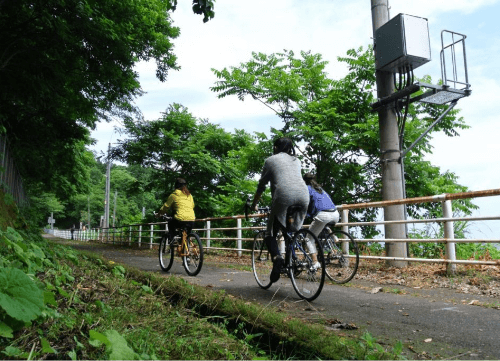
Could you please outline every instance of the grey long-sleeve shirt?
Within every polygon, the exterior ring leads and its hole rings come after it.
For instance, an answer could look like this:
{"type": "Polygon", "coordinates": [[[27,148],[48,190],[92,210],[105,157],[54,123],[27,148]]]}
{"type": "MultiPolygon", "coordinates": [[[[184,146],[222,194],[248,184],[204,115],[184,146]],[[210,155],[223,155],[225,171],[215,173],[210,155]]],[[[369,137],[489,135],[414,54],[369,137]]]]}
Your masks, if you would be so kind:
{"type": "Polygon", "coordinates": [[[262,193],[265,189],[268,182],[271,182],[272,203],[270,216],[267,229],[270,233],[272,230],[272,224],[275,216],[282,225],[286,225],[286,212],[289,206],[299,206],[303,209],[295,215],[293,231],[301,228],[303,223],[309,202],[309,193],[306,185],[302,178],[301,171],[301,164],[299,159],[285,153],[278,153],[266,159],[258,186],[257,192],[262,193]]]}

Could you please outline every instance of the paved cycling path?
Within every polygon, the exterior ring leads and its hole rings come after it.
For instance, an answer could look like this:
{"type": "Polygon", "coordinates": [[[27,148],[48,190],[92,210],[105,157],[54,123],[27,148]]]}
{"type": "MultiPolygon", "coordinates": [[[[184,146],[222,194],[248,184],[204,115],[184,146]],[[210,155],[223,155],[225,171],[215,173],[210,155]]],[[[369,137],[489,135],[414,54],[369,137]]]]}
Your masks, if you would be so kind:
{"type": "MultiPolygon", "coordinates": [[[[218,267],[206,262],[197,277],[189,277],[185,272],[178,257],[174,259],[174,264],[170,272],[166,273],[161,272],[155,250],[134,250],[103,245],[86,243],[75,247],[100,253],[107,259],[139,268],[143,270],[182,277],[191,283],[215,289],[224,289],[228,294],[281,310],[306,319],[323,319],[332,323],[340,323],[340,329],[332,328],[332,332],[341,333],[369,331],[381,344],[394,345],[395,340],[401,340],[410,351],[409,358],[435,358],[440,356],[447,359],[500,359],[500,311],[496,309],[469,305],[472,300],[498,305],[500,299],[457,293],[449,289],[415,289],[396,286],[401,290],[405,290],[407,294],[399,294],[388,292],[375,292],[380,285],[356,280],[351,281],[350,287],[326,284],[320,296],[310,304],[298,298],[288,278],[282,278],[268,290],[263,290],[258,287],[251,272],[218,267]],[[341,327],[355,325],[358,329],[351,332],[341,327]]],[[[384,286],[385,291],[391,287],[384,286]]]]}

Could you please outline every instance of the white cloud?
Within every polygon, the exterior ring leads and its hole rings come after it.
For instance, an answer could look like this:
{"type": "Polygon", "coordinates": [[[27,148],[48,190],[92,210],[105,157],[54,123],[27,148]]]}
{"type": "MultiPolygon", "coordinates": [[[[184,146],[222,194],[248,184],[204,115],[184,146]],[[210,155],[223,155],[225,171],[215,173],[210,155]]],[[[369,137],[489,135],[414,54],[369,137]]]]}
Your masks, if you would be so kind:
{"type": "Polygon", "coordinates": [[[499,3],[499,0],[476,0],[472,1],[468,0],[421,0],[417,1],[399,0],[388,0],[391,8],[391,16],[401,13],[409,14],[430,19],[438,18],[439,16],[454,12],[459,12],[465,14],[470,14],[482,9],[499,3]]]}

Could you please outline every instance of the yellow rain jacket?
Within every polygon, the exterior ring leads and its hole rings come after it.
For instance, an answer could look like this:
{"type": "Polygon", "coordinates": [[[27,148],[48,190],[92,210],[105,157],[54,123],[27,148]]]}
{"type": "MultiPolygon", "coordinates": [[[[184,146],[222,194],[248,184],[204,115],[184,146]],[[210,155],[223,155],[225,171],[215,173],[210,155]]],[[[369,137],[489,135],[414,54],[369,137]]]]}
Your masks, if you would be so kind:
{"type": "Polygon", "coordinates": [[[177,189],[169,196],[165,204],[161,207],[160,212],[173,214],[174,218],[180,221],[191,221],[195,220],[194,205],[195,207],[194,201],[192,195],[186,195],[179,189],[177,189]]]}

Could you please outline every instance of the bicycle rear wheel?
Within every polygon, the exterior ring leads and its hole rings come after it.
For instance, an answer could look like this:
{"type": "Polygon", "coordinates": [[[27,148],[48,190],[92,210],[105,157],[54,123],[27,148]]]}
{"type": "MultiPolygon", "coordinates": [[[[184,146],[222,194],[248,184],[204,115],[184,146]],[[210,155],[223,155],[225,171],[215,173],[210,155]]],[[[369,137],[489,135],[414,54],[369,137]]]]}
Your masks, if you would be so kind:
{"type": "Polygon", "coordinates": [[[323,241],[323,247],[327,277],[332,281],[339,284],[347,283],[354,277],[357,271],[359,263],[359,250],[356,242],[352,236],[348,233],[340,230],[332,230],[332,232],[328,234],[323,241]]]}
{"type": "Polygon", "coordinates": [[[192,276],[196,276],[201,270],[203,263],[203,249],[201,241],[198,235],[194,232],[187,235],[186,241],[187,247],[187,255],[182,255],[183,265],[188,275],[192,276]]]}
{"type": "Polygon", "coordinates": [[[271,286],[270,275],[273,265],[270,253],[264,240],[265,236],[265,231],[262,230],[257,233],[254,238],[253,248],[252,253],[252,267],[255,279],[258,285],[263,289],[267,289],[271,286]]]}
{"type": "Polygon", "coordinates": [[[302,229],[295,233],[292,243],[292,247],[287,248],[287,258],[289,261],[289,273],[294,289],[301,298],[310,301],[315,299],[321,294],[325,279],[325,266],[323,254],[321,251],[322,247],[319,241],[313,233],[306,229],[302,229]],[[311,251],[307,245],[307,238],[314,244],[316,251],[319,267],[315,267],[311,255],[311,251]]]}
{"type": "Polygon", "coordinates": [[[165,272],[169,271],[172,266],[174,257],[174,248],[170,246],[172,245],[168,243],[168,239],[167,235],[163,235],[160,241],[159,248],[159,261],[161,269],[165,272]]]}

